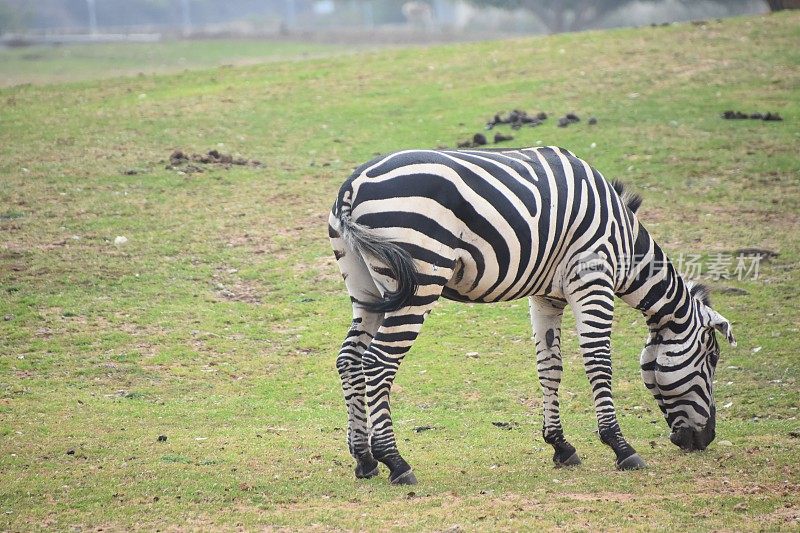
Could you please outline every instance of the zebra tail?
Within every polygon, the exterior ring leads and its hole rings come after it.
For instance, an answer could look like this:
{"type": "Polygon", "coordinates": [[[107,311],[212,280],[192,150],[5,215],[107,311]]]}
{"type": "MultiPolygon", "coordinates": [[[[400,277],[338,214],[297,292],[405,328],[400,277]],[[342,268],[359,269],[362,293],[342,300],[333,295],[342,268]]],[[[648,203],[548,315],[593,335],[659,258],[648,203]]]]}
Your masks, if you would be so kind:
{"type": "Polygon", "coordinates": [[[384,313],[396,311],[410,304],[419,284],[417,268],[410,253],[397,244],[378,234],[370,228],[352,220],[348,212],[342,212],[339,217],[342,237],[349,246],[364,257],[372,257],[378,260],[386,269],[376,269],[377,272],[393,278],[397,281],[397,290],[386,293],[383,297],[374,294],[374,301],[358,301],[361,306],[371,312],[384,313]]]}

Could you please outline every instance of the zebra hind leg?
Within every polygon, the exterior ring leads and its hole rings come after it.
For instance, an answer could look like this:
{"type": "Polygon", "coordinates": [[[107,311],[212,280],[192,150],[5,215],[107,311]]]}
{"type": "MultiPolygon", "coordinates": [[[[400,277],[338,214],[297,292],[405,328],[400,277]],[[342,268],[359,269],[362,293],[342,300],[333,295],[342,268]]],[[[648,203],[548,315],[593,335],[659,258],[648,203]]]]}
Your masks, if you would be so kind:
{"type": "MultiPolygon", "coordinates": [[[[399,453],[393,428],[390,407],[390,391],[400,363],[411,347],[419,334],[425,319],[431,311],[445,284],[452,274],[452,268],[436,267],[418,262],[418,267],[427,283],[419,285],[409,305],[396,311],[388,312],[363,357],[363,367],[366,380],[366,391],[367,405],[372,426],[371,443],[372,456],[390,469],[389,481],[393,484],[416,484],[417,480],[411,466],[399,453]]],[[[372,268],[377,285],[384,287],[390,286],[391,280],[379,273],[381,268],[372,268]]]]}
{"type": "MultiPolygon", "coordinates": [[[[370,478],[378,475],[378,464],[372,455],[369,442],[370,428],[366,407],[365,391],[366,387],[362,364],[363,353],[374,335],[381,317],[377,315],[363,315],[354,317],[351,327],[343,343],[336,361],[337,369],[341,379],[343,392],[348,412],[348,423],[347,440],[350,453],[356,461],[355,474],[356,478],[370,478]]],[[[354,315],[358,315],[358,309],[354,309],[354,315]]]]}
{"type": "Polygon", "coordinates": [[[561,324],[565,302],[532,295],[529,299],[530,314],[536,349],[538,375],[543,394],[543,420],[542,433],[544,440],[554,448],[553,462],[556,467],[579,465],[581,462],[576,450],[565,438],[561,422],[558,395],[562,372],[562,360],[560,348],[561,324]]]}
{"type": "Polygon", "coordinates": [[[339,352],[336,362],[348,414],[347,444],[350,453],[356,461],[355,474],[356,478],[370,478],[378,475],[378,464],[372,455],[370,448],[370,426],[366,408],[366,383],[363,370],[363,356],[383,319],[383,314],[369,312],[356,303],[356,299],[363,299],[378,292],[373,282],[367,266],[359,254],[347,246],[336,230],[331,225],[329,232],[335,255],[353,304],[353,321],[339,352]]]}

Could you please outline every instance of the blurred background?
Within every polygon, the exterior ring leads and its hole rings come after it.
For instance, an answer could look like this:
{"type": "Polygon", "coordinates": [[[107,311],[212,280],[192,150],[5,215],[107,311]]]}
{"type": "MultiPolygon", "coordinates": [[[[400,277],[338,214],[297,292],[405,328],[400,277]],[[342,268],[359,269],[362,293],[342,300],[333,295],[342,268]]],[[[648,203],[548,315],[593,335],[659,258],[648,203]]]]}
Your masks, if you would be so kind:
{"type": "Polygon", "coordinates": [[[0,0],[0,86],[80,80],[133,74],[174,72],[179,70],[295,59],[391,45],[411,45],[456,41],[471,41],[627,26],[664,25],[675,22],[708,20],[800,7],[800,0],[35,0],[0,0]]]}

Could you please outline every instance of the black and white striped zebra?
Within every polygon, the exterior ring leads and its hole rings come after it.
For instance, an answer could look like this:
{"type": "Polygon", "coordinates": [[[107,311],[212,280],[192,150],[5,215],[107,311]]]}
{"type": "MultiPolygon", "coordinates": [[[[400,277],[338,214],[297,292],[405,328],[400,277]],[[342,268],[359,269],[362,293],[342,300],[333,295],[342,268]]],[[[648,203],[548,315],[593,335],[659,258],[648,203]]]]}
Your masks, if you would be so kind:
{"type": "Polygon", "coordinates": [[[329,236],[353,304],[353,322],[336,361],[348,410],[348,446],[357,463],[356,477],[374,477],[380,461],[389,467],[391,483],[416,483],[411,467],[398,452],[390,414],[390,389],[398,367],[419,333],[424,320],[439,297],[466,302],[497,302],[529,297],[539,379],[544,395],[543,437],[555,450],[553,461],[558,466],[580,464],[575,448],[565,439],[560,419],[558,393],[561,377],[560,324],[567,303],[575,314],[580,347],[592,389],[601,441],[613,448],[619,469],[641,468],[646,464],[621,435],[612,398],[610,336],[615,295],[645,314],[650,334],[641,356],[641,373],[672,430],[671,440],[685,450],[703,449],[714,439],[715,417],[712,383],[719,350],[714,333],[715,328],[734,344],[730,323],[710,307],[704,289],[685,282],[634,215],[642,199],[625,193],[620,184],[607,182],[600,173],[568,151],[554,146],[511,150],[411,150],[379,157],[357,168],[341,188],[329,218],[329,236]]]}

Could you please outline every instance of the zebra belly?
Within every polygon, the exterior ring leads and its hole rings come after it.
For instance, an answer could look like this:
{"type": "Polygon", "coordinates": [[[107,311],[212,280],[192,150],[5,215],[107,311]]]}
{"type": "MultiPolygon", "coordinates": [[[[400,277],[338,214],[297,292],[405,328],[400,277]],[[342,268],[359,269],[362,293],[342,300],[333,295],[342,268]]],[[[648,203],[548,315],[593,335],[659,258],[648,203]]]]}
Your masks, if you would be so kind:
{"type": "Polygon", "coordinates": [[[545,276],[534,276],[531,268],[527,265],[517,265],[515,270],[528,273],[527,277],[523,275],[518,283],[501,282],[506,278],[506,271],[501,271],[497,277],[485,277],[486,271],[476,266],[473,261],[462,259],[457,260],[454,274],[446,284],[442,292],[444,298],[460,302],[489,303],[514,300],[534,295],[543,295],[560,297],[561,292],[553,283],[555,267],[549,261],[545,261],[545,265],[539,265],[535,258],[531,258],[531,263],[544,268],[545,276]]]}

